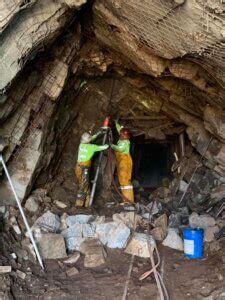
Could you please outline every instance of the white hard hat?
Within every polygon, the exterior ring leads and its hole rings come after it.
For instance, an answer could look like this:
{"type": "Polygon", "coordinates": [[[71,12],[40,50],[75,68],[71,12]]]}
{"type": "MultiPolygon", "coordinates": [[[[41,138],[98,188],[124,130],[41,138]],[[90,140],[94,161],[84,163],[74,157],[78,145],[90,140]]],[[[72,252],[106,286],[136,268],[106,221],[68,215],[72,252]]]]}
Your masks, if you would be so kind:
{"type": "Polygon", "coordinates": [[[81,136],[81,143],[82,143],[86,144],[91,142],[92,138],[92,136],[88,133],[87,132],[85,133],[81,136]]]}

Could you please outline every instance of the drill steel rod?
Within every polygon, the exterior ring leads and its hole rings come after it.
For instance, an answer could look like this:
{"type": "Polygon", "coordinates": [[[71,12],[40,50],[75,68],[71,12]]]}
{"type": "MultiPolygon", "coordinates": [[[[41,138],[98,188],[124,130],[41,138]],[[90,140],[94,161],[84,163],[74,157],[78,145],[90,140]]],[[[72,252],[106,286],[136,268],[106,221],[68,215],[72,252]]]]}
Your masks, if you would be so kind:
{"type": "Polygon", "coordinates": [[[37,256],[37,258],[42,269],[44,269],[44,267],[41,256],[40,255],[39,251],[36,244],[31,230],[27,221],[27,219],[25,215],[22,207],[12,182],[7,168],[2,155],[0,155],[0,160],[2,164],[8,180],[13,193],[17,203],[19,209],[25,225],[30,239],[33,245],[35,252],[37,256]]]}
{"type": "MultiPolygon", "coordinates": [[[[93,201],[95,193],[97,182],[100,170],[100,167],[103,156],[103,151],[101,151],[99,155],[99,159],[96,172],[95,175],[92,188],[91,192],[90,201],[90,206],[92,206],[93,201]]],[[[105,145],[108,133],[107,129],[104,134],[103,139],[102,145],[105,145]]]]}

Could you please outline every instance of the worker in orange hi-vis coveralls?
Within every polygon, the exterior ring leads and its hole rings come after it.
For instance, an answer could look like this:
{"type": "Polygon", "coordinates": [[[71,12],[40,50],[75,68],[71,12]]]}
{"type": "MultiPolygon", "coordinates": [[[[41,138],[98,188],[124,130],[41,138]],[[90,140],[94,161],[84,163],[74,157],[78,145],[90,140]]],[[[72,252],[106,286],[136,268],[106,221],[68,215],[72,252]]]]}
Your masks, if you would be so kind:
{"type": "Polygon", "coordinates": [[[132,159],[130,153],[130,133],[128,129],[121,127],[116,121],[116,127],[119,134],[119,139],[117,145],[112,144],[111,147],[114,150],[116,158],[116,166],[121,190],[124,197],[124,202],[129,202],[133,203],[134,201],[134,197],[133,186],[131,182],[132,170],[133,164],[132,159]]]}

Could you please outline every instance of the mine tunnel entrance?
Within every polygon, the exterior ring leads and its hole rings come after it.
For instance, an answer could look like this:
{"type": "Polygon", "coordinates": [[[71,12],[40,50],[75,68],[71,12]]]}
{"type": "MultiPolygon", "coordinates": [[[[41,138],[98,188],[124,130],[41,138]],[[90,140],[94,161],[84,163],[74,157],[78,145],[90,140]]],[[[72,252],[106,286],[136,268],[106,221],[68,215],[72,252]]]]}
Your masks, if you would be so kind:
{"type": "Polygon", "coordinates": [[[133,172],[133,179],[138,181],[139,184],[144,188],[151,189],[151,190],[161,186],[164,180],[168,180],[172,178],[171,171],[171,166],[173,162],[173,145],[172,141],[142,140],[138,138],[134,138],[134,141],[132,147],[132,154],[134,163],[133,172]]]}

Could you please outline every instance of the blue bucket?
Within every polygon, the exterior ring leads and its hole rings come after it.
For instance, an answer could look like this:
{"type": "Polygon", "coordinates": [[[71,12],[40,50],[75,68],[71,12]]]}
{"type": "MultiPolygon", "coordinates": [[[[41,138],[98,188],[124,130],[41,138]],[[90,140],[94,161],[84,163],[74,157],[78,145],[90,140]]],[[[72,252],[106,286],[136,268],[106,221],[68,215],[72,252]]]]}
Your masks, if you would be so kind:
{"type": "Polygon", "coordinates": [[[183,228],[184,247],[184,252],[185,256],[191,259],[203,258],[203,244],[204,234],[204,230],[199,228],[194,229],[190,228],[185,228],[184,230],[183,228]]]}

